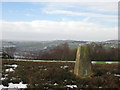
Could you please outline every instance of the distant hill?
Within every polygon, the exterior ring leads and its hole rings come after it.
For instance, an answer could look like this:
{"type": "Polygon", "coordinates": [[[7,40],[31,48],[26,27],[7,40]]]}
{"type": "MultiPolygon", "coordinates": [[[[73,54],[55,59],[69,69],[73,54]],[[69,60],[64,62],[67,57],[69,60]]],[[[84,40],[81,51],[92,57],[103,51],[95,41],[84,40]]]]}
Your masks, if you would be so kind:
{"type": "Polygon", "coordinates": [[[101,44],[105,47],[117,47],[118,43],[118,40],[111,40],[100,42],[85,41],[81,41],[69,40],[56,40],[52,41],[4,41],[2,42],[2,46],[13,45],[15,45],[17,49],[23,50],[22,49],[26,50],[24,49],[29,50],[31,49],[32,51],[33,49],[36,50],[42,50],[50,47],[54,47],[60,44],[64,43],[68,43],[70,48],[74,48],[78,46],[80,45],[78,44],[87,44],[85,43],[94,44],[92,43],[97,44],[101,44]]]}
{"type": "Polygon", "coordinates": [[[43,53],[47,51],[48,52],[54,49],[61,44],[65,43],[69,43],[68,44],[71,50],[75,50],[73,49],[75,48],[81,44],[84,45],[84,44],[97,45],[103,45],[101,46],[107,50],[110,48],[115,48],[115,50],[117,50],[116,48],[118,48],[118,40],[112,40],[99,42],[87,41],[83,41],[67,40],[55,40],[53,41],[38,41],[40,42],[36,41],[4,41],[2,42],[2,46],[0,47],[14,47],[16,48],[14,53],[14,57],[17,58],[23,58],[27,56],[27,57],[32,58],[32,55],[39,55],[39,53],[43,53]]]}

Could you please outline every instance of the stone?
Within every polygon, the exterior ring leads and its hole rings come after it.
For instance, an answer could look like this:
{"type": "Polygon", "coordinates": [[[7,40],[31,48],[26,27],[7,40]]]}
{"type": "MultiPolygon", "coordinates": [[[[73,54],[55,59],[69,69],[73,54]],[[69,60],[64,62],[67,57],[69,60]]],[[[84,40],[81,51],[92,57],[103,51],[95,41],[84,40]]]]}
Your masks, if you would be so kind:
{"type": "Polygon", "coordinates": [[[90,77],[92,74],[92,64],[90,58],[90,47],[88,46],[78,46],[77,50],[76,59],[74,70],[74,74],[79,77],[90,77]]]}

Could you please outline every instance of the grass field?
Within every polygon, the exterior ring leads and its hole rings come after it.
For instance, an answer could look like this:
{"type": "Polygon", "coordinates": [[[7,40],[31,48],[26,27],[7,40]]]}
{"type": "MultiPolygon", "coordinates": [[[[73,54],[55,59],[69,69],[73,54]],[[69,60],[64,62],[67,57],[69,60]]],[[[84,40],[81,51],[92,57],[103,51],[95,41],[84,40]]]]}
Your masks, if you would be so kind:
{"type": "Polygon", "coordinates": [[[22,82],[24,83],[22,84],[27,84],[27,88],[41,88],[39,89],[47,88],[45,89],[54,88],[77,88],[75,87],[80,88],[120,88],[120,65],[118,64],[102,64],[104,63],[94,64],[92,65],[93,71],[93,76],[92,76],[89,78],[80,78],[76,77],[73,73],[74,65],[74,63],[70,62],[33,62],[17,61],[3,60],[2,63],[2,83],[4,86],[8,86],[10,82],[11,83],[16,84],[22,82]],[[16,68],[15,66],[16,64],[16,68]]]}

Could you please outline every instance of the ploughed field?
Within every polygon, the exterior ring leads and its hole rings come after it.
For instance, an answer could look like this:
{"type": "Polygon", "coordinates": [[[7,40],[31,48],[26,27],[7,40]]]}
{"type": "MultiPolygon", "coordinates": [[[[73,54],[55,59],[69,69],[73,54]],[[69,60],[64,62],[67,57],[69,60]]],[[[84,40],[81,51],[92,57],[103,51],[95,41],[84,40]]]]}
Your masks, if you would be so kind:
{"type": "Polygon", "coordinates": [[[6,60],[2,60],[2,76],[1,81],[2,79],[2,84],[0,87],[5,88],[29,88],[39,88],[40,90],[44,89],[55,88],[120,88],[120,64],[92,64],[93,72],[93,76],[90,78],[81,78],[77,77],[73,74],[74,64],[76,63],[68,62],[34,62],[18,61],[6,60]]]}

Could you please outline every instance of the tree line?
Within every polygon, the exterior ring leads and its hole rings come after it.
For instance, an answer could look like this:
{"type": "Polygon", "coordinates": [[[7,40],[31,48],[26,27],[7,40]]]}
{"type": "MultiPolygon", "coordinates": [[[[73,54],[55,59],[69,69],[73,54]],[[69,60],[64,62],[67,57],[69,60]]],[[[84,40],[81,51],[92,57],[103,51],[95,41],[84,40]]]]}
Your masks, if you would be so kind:
{"type": "Polygon", "coordinates": [[[34,56],[37,57],[35,59],[49,60],[67,60],[65,61],[69,60],[67,61],[72,60],[74,60],[76,56],[76,48],[73,49],[69,48],[69,47],[68,43],[65,43],[61,44],[57,46],[52,49],[48,50],[49,51],[39,52],[39,54],[34,56]]]}
{"type": "MultiPolygon", "coordinates": [[[[49,51],[39,52],[38,54],[33,56],[34,58],[34,59],[49,60],[60,60],[64,61],[62,60],[69,61],[73,61],[77,58],[76,57],[77,48],[70,48],[68,44],[69,43],[65,43],[61,44],[52,49],[48,50],[49,51]]],[[[119,59],[118,54],[120,53],[118,53],[120,50],[119,48],[108,48],[106,49],[102,47],[104,46],[100,45],[96,45],[92,46],[89,47],[91,47],[90,52],[90,57],[92,61],[117,61],[119,60],[118,57],[119,59]]]]}
{"type": "MultiPolygon", "coordinates": [[[[30,52],[26,55],[24,55],[24,59],[28,59],[43,60],[55,60],[70,61],[74,61],[76,58],[77,47],[75,48],[70,48],[68,43],[63,43],[51,49],[40,51],[36,53],[30,52]]],[[[120,49],[119,47],[117,48],[108,48],[106,49],[102,46],[104,45],[98,44],[94,45],[90,45],[90,57],[92,61],[118,61],[120,60],[119,57],[119,53],[120,49]]],[[[8,53],[3,52],[2,54],[2,58],[11,58],[8,53]]],[[[15,52],[10,52],[13,53],[15,52]]],[[[13,56],[12,58],[14,58],[13,56]]]]}

